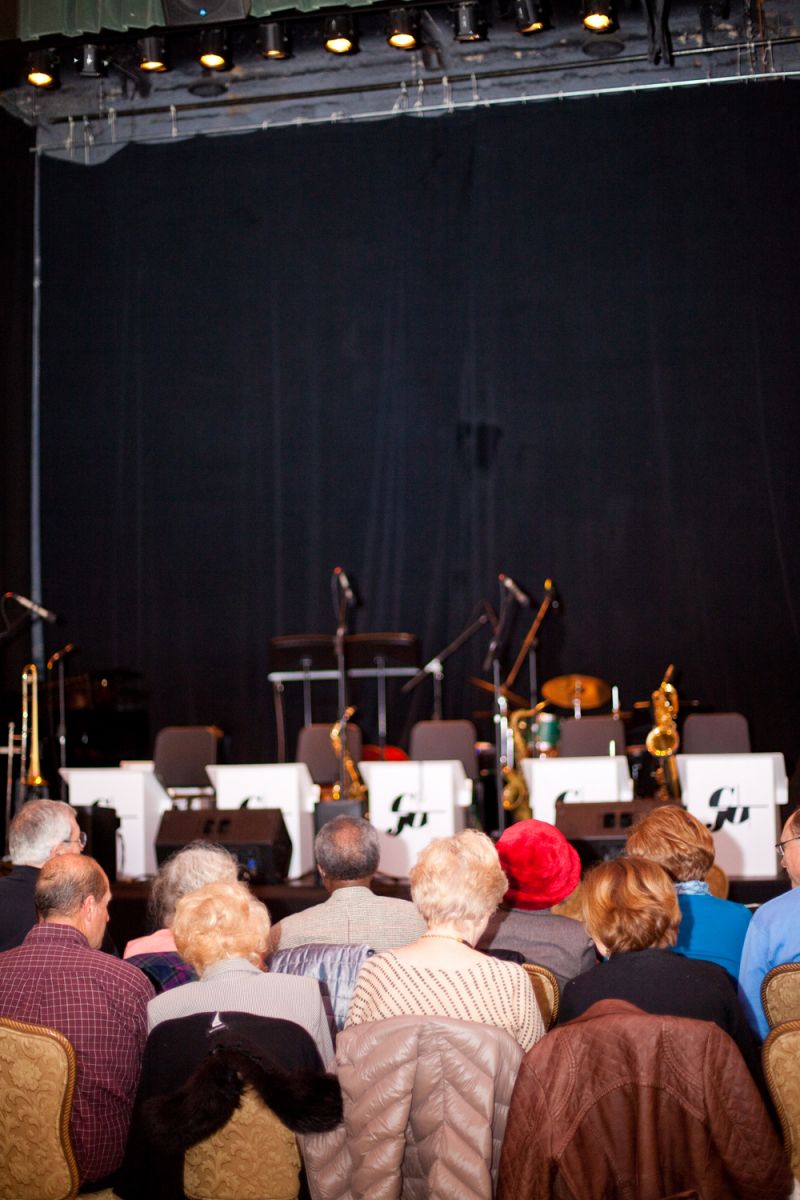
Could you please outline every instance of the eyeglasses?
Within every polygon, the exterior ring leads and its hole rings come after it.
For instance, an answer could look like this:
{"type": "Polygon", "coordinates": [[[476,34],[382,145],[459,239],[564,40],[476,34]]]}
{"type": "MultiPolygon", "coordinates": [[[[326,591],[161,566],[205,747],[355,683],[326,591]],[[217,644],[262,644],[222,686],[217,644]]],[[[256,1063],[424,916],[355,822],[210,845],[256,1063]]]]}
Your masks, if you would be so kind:
{"type": "Polygon", "coordinates": [[[81,849],[84,849],[87,843],[87,835],[85,831],[80,831],[76,838],[63,839],[63,844],[71,845],[78,844],[80,845],[81,849]]]}
{"type": "Polygon", "coordinates": [[[800,840],[800,835],[797,835],[776,844],[775,847],[777,853],[779,857],[783,857],[785,853],[785,846],[791,842],[796,840],[800,840]]]}

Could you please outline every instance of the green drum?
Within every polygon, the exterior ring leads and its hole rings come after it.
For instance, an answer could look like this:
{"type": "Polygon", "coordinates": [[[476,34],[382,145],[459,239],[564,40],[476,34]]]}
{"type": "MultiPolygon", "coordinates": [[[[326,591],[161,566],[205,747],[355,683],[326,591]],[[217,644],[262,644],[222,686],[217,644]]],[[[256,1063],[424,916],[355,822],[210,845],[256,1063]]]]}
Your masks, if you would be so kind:
{"type": "Polygon", "coordinates": [[[534,746],[536,755],[541,757],[555,756],[559,753],[557,747],[560,735],[560,720],[556,715],[548,712],[542,712],[538,714],[536,725],[534,727],[534,746]]]}

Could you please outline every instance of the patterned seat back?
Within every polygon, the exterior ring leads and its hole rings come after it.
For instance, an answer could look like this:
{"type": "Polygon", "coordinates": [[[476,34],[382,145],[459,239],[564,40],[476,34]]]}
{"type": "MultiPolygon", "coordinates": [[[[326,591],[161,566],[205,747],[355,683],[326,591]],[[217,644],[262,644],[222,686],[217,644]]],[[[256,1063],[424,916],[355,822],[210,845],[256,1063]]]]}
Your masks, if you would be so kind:
{"type": "Polygon", "coordinates": [[[797,1069],[800,1053],[800,1020],[791,1020],[772,1030],[764,1043],[762,1053],[764,1070],[770,1094],[781,1121],[785,1146],[795,1178],[800,1180],[800,1073],[797,1069]]]}
{"type": "Polygon", "coordinates": [[[71,1200],[77,1194],[78,1172],[69,1134],[69,1125],[76,1074],[75,1052],[66,1037],[54,1030],[0,1017],[0,1200],[71,1200]]]}
{"type": "Polygon", "coordinates": [[[240,1104],[226,1125],[208,1138],[187,1150],[184,1160],[184,1190],[188,1200],[294,1200],[299,1195],[301,1163],[296,1137],[263,1102],[250,1086],[243,1090],[240,1104]]]}
{"type": "Polygon", "coordinates": [[[546,1029],[550,1029],[557,1018],[560,1001],[560,990],[556,976],[547,968],[538,964],[528,963],[522,963],[523,967],[531,982],[542,1018],[546,1029]]]}
{"type": "Polygon", "coordinates": [[[762,1003],[770,1028],[774,1028],[786,1022],[800,1019],[800,963],[781,964],[772,969],[766,976],[762,984],[761,995],[762,1003]]]}

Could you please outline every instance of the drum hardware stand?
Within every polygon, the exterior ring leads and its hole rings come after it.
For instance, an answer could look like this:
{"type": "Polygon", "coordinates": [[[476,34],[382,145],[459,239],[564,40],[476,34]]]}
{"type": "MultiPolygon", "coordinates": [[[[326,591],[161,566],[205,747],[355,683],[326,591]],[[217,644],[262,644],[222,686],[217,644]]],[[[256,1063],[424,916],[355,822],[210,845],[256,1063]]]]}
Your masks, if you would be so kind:
{"type": "Polygon", "coordinates": [[[456,638],[441,650],[410,679],[400,689],[402,694],[410,694],[429,674],[433,679],[433,703],[432,720],[441,720],[443,711],[442,700],[442,688],[444,677],[443,663],[485,625],[490,622],[496,633],[497,619],[494,611],[486,600],[482,600],[479,605],[483,610],[477,618],[469,623],[456,638]]]}
{"type": "Polygon", "coordinates": [[[63,770],[67,767],[66,754],[66,716],[64,660],[67,656],[74,652],[76,648],[73,643],[69,643],[49,657],[46,666],[47,671],[52,671],[53,667],[57,666],[58,721],[56,735],[60,768],[59,775],[59,796],[60,800],[66,800],[66,785],[63,775],[63,770]]]}

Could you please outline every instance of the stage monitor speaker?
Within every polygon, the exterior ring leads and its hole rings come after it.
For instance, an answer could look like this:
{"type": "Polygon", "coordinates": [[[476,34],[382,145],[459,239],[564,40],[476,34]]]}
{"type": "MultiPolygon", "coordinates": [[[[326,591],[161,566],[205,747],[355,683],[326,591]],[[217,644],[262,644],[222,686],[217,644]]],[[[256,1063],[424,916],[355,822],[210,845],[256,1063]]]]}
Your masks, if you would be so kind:
{"type": "Polygon", "coordinates": [[[314,829],[315,835],[319,832],[323,825],[340,816],[346,816],[356,818],[364,818],[365,804],[357,800],[334,800],[320,802],[315,806],[314,815],[314,829]]]}
{"type": "Polygon", "coordinates": [[[248,16],[250,9],[250,0],[163,0],[165,23],[166,27],[193,26],[240,20],[248,16]]]}
{"type": "Polygon", "coordinates": [[[85,853],[95,859],[103,869],[111,883],[116,882],[117,874],[117,855],[116,832],[120,825],[120,820],[114,808],[95,804],[88,806],[75,806],[74,811],[79,827],[87,836],[85,853]]]}
{"type": "Polygon", "coordinates": [[[163,814],[156,839],[156,856],[159,866],[173,853],[195,840],[206,841],[223,846],[236,857],[243,871],[251,882],[261,884],[274,884],[284,881],[287,875],[292,852],[292,844],[281,811],[277,809],[236,809],[228,810],[206,809],[202,810],[169,810],[163,814]]]}
{"type": "Polygon", "coordinates": [[[601,861],[607,861],[624,853],[628,832],[658,806],[661,802],[651,799],[636,799],[631,801],[613,802],[565,803],[559,800],[556,805],[556,826],[574,847],[579,855],[583,869],[601,861]]]}

